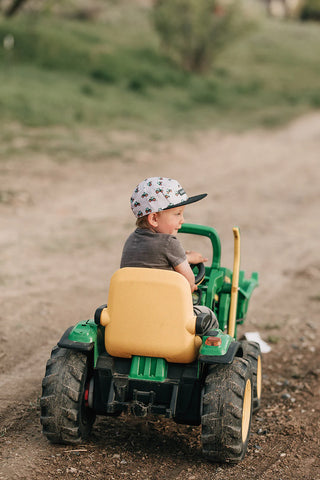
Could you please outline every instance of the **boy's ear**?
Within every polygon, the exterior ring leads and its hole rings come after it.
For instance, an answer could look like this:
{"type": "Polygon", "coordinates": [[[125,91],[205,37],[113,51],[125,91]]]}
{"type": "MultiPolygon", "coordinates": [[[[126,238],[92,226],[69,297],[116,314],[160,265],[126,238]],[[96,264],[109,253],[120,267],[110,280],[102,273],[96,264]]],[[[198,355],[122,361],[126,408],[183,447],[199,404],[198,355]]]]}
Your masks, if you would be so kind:
{"type": "Polygon", "coordinates": [[[158,225],[158,217],[157,213],[153,213],[155,212],[148,214],[148,216],[147,216],[149,224],[153,227],[157,227],[158,225]]]}

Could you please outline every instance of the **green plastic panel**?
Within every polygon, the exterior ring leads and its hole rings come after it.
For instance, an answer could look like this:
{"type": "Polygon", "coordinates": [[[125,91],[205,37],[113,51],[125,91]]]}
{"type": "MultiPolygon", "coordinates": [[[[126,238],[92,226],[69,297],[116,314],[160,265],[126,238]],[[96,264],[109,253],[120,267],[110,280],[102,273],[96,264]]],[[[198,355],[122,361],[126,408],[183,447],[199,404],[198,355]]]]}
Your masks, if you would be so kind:
{"type": "Polygon", "coordinates": [[[225,330],[227,328],[230,305],[230,303],[231,299],[230,294],[222,294],[220,295],[219,304],[219,314],[218,316],[219,326],[221,330],[225,330]]]}
{"type": "Polygon", "coordinates": [[[133,356],[130,371],[129,378],[134,379],[153,381],[161,382],[165,380],[167,376],[167,363],[165,359],[139,356],[133,356]]]}

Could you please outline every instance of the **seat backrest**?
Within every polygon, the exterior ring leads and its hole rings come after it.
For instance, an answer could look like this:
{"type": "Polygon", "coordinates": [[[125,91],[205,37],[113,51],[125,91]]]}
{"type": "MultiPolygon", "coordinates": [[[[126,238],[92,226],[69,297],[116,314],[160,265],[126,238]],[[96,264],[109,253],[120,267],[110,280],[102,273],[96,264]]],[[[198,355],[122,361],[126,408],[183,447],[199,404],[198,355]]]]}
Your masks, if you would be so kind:
{"type": "Polygon", "coordinates": [[[200,337],[195,335],[196,316],[194,315],[189,283],[181,274],[172,271],[156,269],[130,267],[117,270],[111,278],[107,308],[102,310],[100,321],[105,327],[105,344],[107,352],[113,356],[129,358],[135,355],[165,358],[168,362],[183,363],[190,363],[197,357],[201,341],[200,337]]]}

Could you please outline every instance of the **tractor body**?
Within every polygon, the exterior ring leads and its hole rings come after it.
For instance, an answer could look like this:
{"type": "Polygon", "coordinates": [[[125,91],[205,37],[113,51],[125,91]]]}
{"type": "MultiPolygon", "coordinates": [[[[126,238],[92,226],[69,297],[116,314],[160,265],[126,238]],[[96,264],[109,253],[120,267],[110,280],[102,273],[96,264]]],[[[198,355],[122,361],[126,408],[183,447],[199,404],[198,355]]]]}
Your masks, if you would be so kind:
{"type": "Polygon", "coordinates": [[[51,442],[75,444],[83,441],[89,434],[96,415],[116,416],[128,412],[137,416],[157,414],[170,418],[177,423],[203,426],[201,435],[203,454],[209,461],[238,462],[245,454],[249,437],[252,411],[259,409],[261,394],[261,355],[259,347],[256,343],[237,340],[237,326],[245,321],[251,294],[258,284],[258,274],[254,272],[248,280],[240,269],[235,277],[235,271],[220,266],[221,246],[217,233],[213,228],[198,225],[184,224],[180,232],[209,237],[213,248],[212,265],[205,267],[205,275],[195,294],[191,297],[189,283],[179,273],[160,270],[130,268],[118,270],[111,279],[107,306],[103,305],[96,310],[94,318],[81,322],[67,330],[53,350],[46,369],[41,400],[41,421],[44,433],[51,442]],[[196,303],[211,308],[218,319],[219,327],[213,329],[205,316],[195,317],[192,305],[196,303]],[[232,319],[232,302],[236,302],[232,319]],[[230,321],[234,325],[230,331],[230,321]]]}

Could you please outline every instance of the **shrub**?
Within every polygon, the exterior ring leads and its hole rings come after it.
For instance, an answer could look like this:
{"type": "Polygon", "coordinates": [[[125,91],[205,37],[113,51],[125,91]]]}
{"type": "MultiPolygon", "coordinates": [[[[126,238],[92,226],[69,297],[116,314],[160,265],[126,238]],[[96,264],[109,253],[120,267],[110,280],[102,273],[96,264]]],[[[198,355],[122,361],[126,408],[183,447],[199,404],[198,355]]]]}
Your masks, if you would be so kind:
{"type": "Polygon", "coordinates": [[[155,27],[160,37],[162,45],[166,53],[185,70],[196,72],[202,72],[209,69],[216,55],[221,48],[239,33],[239,29],[235,21],[238,17],[238,9],[235,3],[221,3],[216,0],[157,0],[154,6],[152,17],[155,27]]]}
{"type": "Polygon", "coordinates": [[[320,21],[320,0],[306,0],[303,4],[301,9],[300,16],[301,20],[311,20],[320,21]]]}

